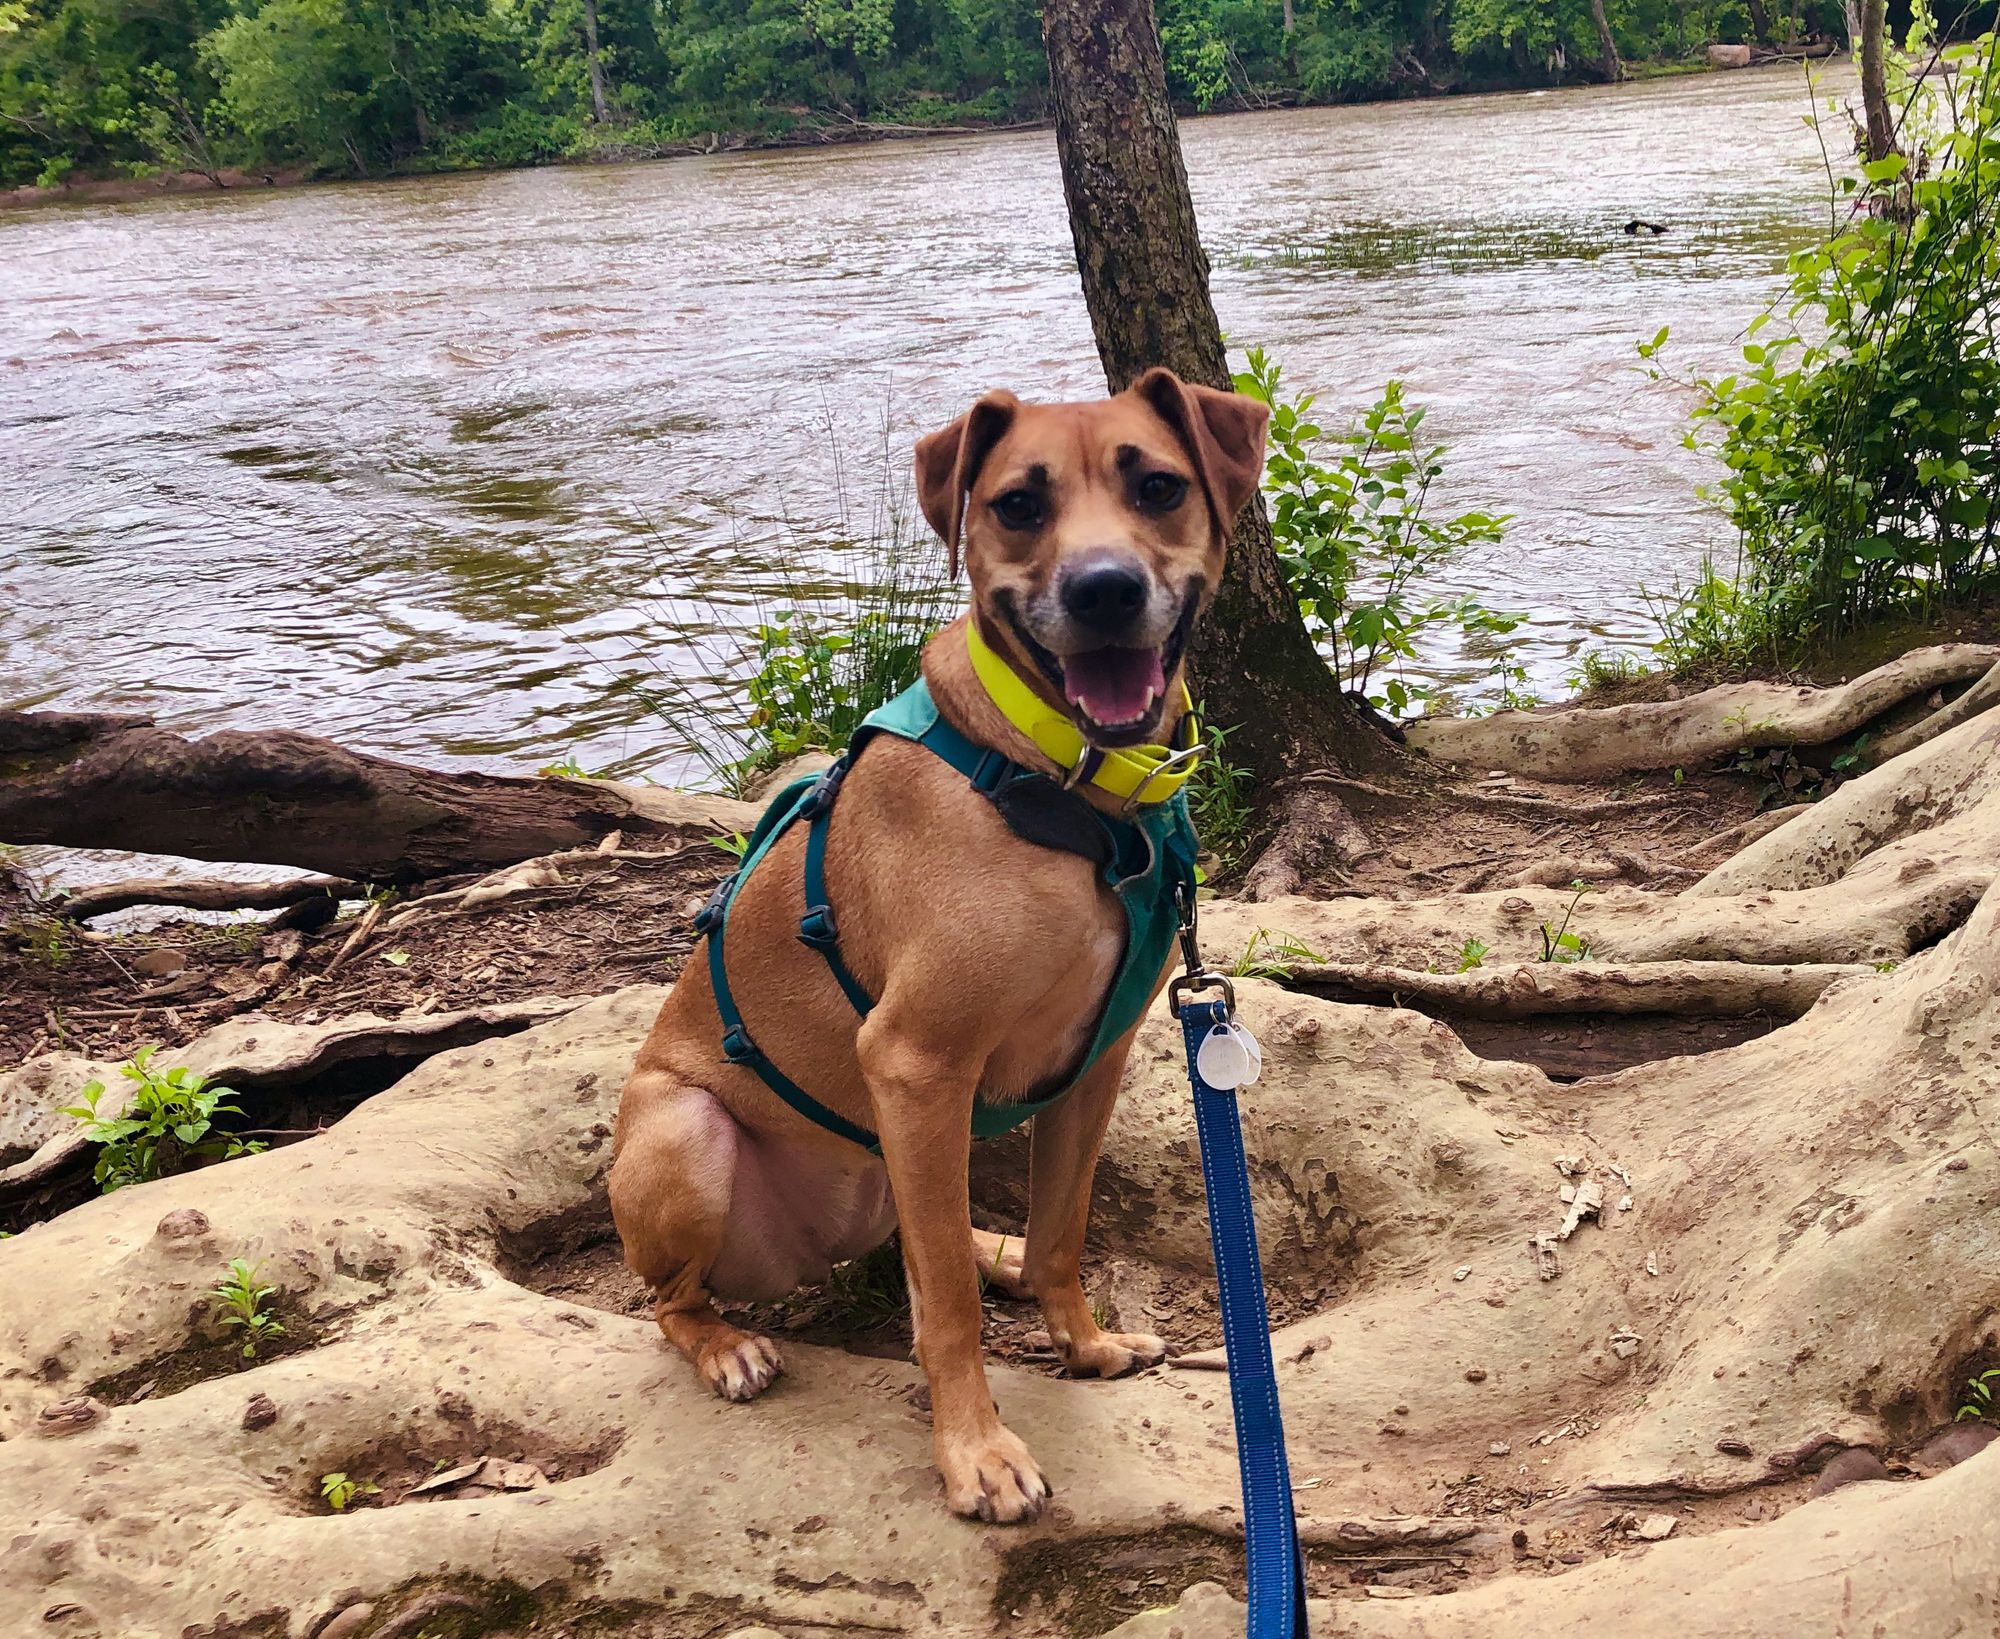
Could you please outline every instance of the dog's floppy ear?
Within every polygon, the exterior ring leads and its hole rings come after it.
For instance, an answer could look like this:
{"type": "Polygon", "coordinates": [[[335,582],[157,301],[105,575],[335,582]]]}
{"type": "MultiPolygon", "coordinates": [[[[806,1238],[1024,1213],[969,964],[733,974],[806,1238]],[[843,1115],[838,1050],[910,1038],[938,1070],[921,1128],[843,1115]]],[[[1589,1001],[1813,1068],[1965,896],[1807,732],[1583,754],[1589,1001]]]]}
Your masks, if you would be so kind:
{"type": "Polygon", "coordinates": [[[1155,366],[1138,377],[1128,390],[1142,398],[1177,434],[1193,458],[1219,531],[1226,539],[1241,508],[1257,490],[1262,476],[1269,407],[1246,395],[1190,385],[1169,369],[1155,366]]]}
{"type": "Polygon", "coordinates": [[[918,440],[915,451],[915,482],[919,503],[928,522],[947,546],[950,574],[957,577],[965,502],[983,460],[1011,425],[1020,401],[1009,391],[991,391],[979,399],[972,408],[947,426],[918,440]]]}

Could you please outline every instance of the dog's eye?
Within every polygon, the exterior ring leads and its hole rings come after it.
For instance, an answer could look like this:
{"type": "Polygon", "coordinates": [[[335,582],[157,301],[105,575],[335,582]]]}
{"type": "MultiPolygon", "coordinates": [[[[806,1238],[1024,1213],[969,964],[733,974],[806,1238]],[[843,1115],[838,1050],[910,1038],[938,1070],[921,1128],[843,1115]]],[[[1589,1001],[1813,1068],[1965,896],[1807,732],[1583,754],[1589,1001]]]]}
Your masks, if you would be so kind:
{"type": "Polygon", "coordinates": [[[1007,491],[992,502],[994,512],[1004,526],[1012,530],[1025,530],[1037,527],[1043,521],[1044,511],[1041,499],[1035,492],[1024,488],[1007,491]]]}
{"type": "Polygon", "coordinates": [[[1140,504],[1149,510],[1164,512],[1174,510],[1184,499],[1188,486],[1187,481],[1176,474],[1164,471],[1156,471],[1143,476],[1137,487],[1137,496],[1140,504]]]}

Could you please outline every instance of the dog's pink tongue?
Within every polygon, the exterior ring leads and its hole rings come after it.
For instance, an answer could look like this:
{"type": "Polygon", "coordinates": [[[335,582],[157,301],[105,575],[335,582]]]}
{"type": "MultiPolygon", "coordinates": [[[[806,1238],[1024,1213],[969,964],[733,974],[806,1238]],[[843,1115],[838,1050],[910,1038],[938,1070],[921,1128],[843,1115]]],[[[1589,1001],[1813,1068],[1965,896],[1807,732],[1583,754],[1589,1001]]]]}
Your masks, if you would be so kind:
{"type": "Polygon", "coordinates": [[[1165,692],[1165,679],[1159,650],[1110,647],[1067,656],[1062,660],[1067,699],[1097,723],[1112,726],[1131,722],[1143,716],[1150,703],[1150,698],[1165,692]]]}

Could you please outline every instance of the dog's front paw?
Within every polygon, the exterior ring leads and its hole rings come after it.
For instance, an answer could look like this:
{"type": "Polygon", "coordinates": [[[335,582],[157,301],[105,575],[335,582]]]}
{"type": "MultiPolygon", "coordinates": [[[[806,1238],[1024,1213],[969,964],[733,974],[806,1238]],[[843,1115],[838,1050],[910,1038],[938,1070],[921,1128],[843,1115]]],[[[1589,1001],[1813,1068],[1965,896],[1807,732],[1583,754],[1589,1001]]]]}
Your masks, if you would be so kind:
{"type": "Polygon", "coordinates": [[[935,1442],[936,1461],[944,1480],[947,1502],[955,1514],[992,1523],[1012,1523],[1032,1520],[1040,1514],[1051,1490],[1025,1444],[1004,1426],[997,1426],[977,1435],[954,1437],[940,1433],[935,1442]]]}
{"type": "Polygon", "coordinates": [[[1090,1337],[1078,1340],[1056,1339],[1057,1350],[1070,1374],[1076,1376],[1116,1377],[1157,1364],[1166,1356],[1166,1343],[1152,1334],[1128,1334],[1099,1331],[1090,1337]]]}
{"type": "Polygon", "coordinates": [[[701,1378],[721,1397],[737,1403],[753,1399],[783,1371],[779,1348],[768,1338],[731,1329],[720,1333],[701,1347],[696,1363],[701,1378]]]}

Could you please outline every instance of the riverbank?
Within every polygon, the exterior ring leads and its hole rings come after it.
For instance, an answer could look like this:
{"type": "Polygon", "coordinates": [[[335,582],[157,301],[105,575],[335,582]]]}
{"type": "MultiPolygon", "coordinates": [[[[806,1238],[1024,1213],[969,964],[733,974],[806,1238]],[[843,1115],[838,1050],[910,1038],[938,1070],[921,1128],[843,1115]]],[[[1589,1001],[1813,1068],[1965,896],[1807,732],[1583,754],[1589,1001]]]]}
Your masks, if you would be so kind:
{"type": "MultiPolygon", "coordinates": [[[[1051,128],[1051,119],[964,121],[938,125],[849,120],[795,125],[775,132],[711,132],[679,143],[621,143],[615,129],[604,128],[589,150],[514,166],[445,165],[428,158],[365,176],[324,173],[305,168],[256,172],[224,167],[215,172],[164,170],[150,177],[67,178],[53,187],[26,185],[0,191],[0,209],[134,202],[158,198],[221,193],[257,193],[321,182],[345,183],[710,157],[720,154],[843,147],[935,137],[980,136],[1051,128]]],[[[1313,101],[1293,92],[1200,113],[1181,109],[1182,121],[1315,108],[1447,99],[1460,96],[1529,95],[1550,91],[1600,89],[1601,82],[1586,79],[1554,86],[1528,82],[1497,84],[1481,82],[1418,88],[1402,96],[1331,102],[1313,101]]],[[[1746,63],[1712,61],[1704,47],[1702,55],[1625,63],[1625,79],[1630,82],[1713,74],[1800,60],[1796,56],[1773,52],[1746,63]]]]}

